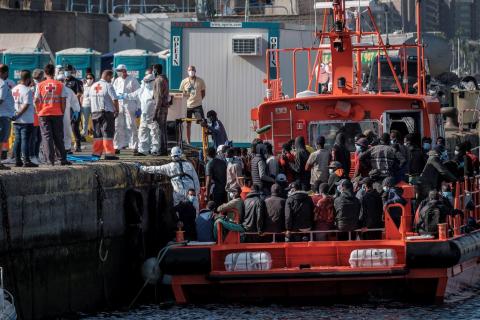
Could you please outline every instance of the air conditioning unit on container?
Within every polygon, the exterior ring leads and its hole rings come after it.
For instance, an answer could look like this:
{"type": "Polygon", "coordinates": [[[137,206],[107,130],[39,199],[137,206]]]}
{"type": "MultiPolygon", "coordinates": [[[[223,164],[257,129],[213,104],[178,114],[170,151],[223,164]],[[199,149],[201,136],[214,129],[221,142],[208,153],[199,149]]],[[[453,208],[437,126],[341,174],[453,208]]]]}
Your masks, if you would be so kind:
{"type": "Polygon", "coordinates": [[[262,56],[262,43],[263,39],[261,35],[252,35],[246,34],[244,35],[237,35],[232,38],[232,53],[236,55],[249,56],[262,56]]]}

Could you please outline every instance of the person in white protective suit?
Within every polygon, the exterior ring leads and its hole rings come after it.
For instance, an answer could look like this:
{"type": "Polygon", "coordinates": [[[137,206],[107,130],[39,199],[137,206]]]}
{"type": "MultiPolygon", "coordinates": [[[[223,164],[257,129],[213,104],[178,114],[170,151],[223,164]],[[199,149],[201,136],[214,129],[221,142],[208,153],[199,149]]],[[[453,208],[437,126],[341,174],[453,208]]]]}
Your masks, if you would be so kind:
{"type": "Polygon", "coordinates": [[[140,171],[147,172],[147,173],[164,175],[170,178],[173,189],[173,193],[174,207],[183,201],[188,201],[188,191],[191,189],[195,190],[196,194],[200,194],[200,185],[198,176],[192,164],[182,158],[182,150],[177,146],[172,148],[171,153],[172,162],[161,166],[146,166],[138,165],[140,171]]]}
{"type": "Polygon", "coordinates": [[[140,125],[138,135],[139,143],[137,156],[144,156],[150,153],[153,155],[158,155],[159,147],[159,127],[158,122],[154,120],[156,104],[153,95],[153,91],[155,76],[152,74],[147,74],[142,81],[142,86],[134,92],[123,96],[124,99],[136,99],[140,101],[141,111],[140,125]]]}
{"type": "MultiPolygon", "coordinates": [[[[67,95],[66,100],[66,106],[63,118],[64,130],[64,143],[65,149],[67,153],[71,153],[72,139],[72,131],[71,122],[75,117],[79,117],[81,109],[78,99],[75,93],[71,89],[64,85],[64,89],[67,95]]],[[[56,76],[58,81],[64,82],[65,76],[61,73],[56,76]]]]}
{"type": "MultiPolygon", "coordinates": [[[[136,122],[136,116],[135,114],[138,109],[137,99],[124,99],[119,101],[119,114],[115,120],[115,126],[114,147],[117,154],[122,149],[127,147],[133,150],[135,155],[137,153],[138,143],[138,132],[136,122]]],[[[113,86],[117,96],[121,97],[134,92],[140,88],[140,85],[136,78],[127,74],[127,69],[125,65],[119,64],[116,69],[118,77],[114,81],[113,86]]]]}

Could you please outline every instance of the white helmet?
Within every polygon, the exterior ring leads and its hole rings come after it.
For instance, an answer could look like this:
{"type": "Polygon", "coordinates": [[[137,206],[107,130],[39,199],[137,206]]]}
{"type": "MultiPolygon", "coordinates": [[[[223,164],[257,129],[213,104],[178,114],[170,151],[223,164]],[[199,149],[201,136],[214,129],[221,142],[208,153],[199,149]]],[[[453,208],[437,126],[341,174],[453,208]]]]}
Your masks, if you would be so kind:
{"type": "Polygon", "coordinates": [[[176,146],[171,149],[171,154],[170,154],[172,158],[174,158],[181,157],[182,155],[182,151],[180,147],[176,146]]]}

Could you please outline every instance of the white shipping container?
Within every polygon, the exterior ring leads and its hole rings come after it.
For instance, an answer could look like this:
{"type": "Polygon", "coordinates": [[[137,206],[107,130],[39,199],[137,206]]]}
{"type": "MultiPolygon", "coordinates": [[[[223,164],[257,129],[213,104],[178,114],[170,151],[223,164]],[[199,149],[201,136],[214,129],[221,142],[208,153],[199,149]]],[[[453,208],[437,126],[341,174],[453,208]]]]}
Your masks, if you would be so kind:
{"type": "Polygon", "coordinates": [[[396,253],[394,249],[378,249],[372,248],[370,249],[363,249],[353,250],[350,255],[349,263],[352,268],[387,267],[395,265],[397,262],[397,257],[396,253]]]}
{"type": "Polygon", "coordinates": [[[259,271],[270,270],[272,265],[272,260],[271,256],[269,252],[239,252],[237,253],[232,253],[227,255],[225,259],[225,269],[230,272],[237,271],[259,271]]]}

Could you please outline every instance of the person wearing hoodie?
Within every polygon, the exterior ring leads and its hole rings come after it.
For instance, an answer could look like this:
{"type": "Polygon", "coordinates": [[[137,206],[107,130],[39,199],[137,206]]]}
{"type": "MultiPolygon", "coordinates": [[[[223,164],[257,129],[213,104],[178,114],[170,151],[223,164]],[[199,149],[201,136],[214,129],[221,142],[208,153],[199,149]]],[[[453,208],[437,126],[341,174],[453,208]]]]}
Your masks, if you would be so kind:
{"type": "Polygon", "coordinates": [[[307,162],[309,157],[309,153],[306,149],[304,136],[298,136],[295,140],[295,159],[294,163],[290,163],[290,167],[295,173],[295,180],[300,182],[302,190],[306,191],[310,189],[310,171],[305,170],[307,162]]]}
{"type": "Polygon", "coordinates": [[[240,222],[247,233],[248,232],[256,232],[260,234],[264,232],[264,224],[266,213],[266,208],[259,185],[253,185],[252,190],[247,196],[244,202],[245,208],[244,214],[240,218],[240,222]]]}
{"type": "Polygon", "coordinates": [[[265,200],[266,210],[265,226],[264,231],[274,233],[279,233],[283,231],[285,226],[285,204],[286,200],[281,197],[282,189],[279,184],[274,184],[271,189],[271,196],[265,200]]]}
{"type": "Polygon", "coordinates": [[[269,175],[267,166],[265,156],[266,149],[264,143],[260,143],[256,145],[256,153],[254,158],[252,159],[251,166],[252,184],[259,186],[259,191],[263,192],[268,195],[270,192],[271,185],[276,181],[269,175]]]}
{"type": "MultiPolygon", "coordinates": [[[[290,232],[307,232],[311,230],[313,226],[313,220],[314,204],[307,192],[303,191],[300,182],[293,182],[290,186],[290,192],[285,204],[285,220],[286,238],[291,239],[290,232]]],[[[292,237],[295,239],[303,241],[308,241],[309,237],[306,235],[299,237],[292,237]]]]}
{"type": "Polygon", "coordinates": [[[453,173],[449,171],[445,165],[441,162],[439,153],[435,150],[431,150],[428,154],[429,156],[424,169],[421,174],[420,179],[419,191],[418,200],[419,202],[428,197],[429,190],[439,190],[441,186],[441,181],[453,182],[457,182],[457,177],[453,173]]]}
{"type": "Polygon", "coordinates": [[[331,152],[332,154],[332,161],[337,161],[341,163],[343,168],[346,173],[348,176],[350,172],[351,164],[350,152],[348,149],[346,145],[346,138],[344,133],[338,133],[336,136],[335,143],[333,147],[331,152]]]}
{"type": "Polygon", "coordinates": [[[329,172],[330,176],[328,180],[328,184],[329,188],[328,193],[330,195],[335,195],[335,194],[337,190],[337,185],[342,179],[346,179],[347,178],[345,170],[342,167],[340,162],[336,161],[332,161],[329,166],[329,172]]]}
{"type": "Polygon", "coordinates": [[[360,214],[361,206],[360,201],[356,197],[353,191],[353,185],[348,179],[343,179],[339,184],[340,194],[334,201],[334,206],[336,213],[335,219],[336,225],[338,230],[342,232],[338,236],[338,240],[347,240],[352,238],[348,234],[353,231],[358,227],[358,223],[360,214]]]}

